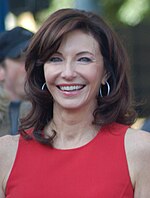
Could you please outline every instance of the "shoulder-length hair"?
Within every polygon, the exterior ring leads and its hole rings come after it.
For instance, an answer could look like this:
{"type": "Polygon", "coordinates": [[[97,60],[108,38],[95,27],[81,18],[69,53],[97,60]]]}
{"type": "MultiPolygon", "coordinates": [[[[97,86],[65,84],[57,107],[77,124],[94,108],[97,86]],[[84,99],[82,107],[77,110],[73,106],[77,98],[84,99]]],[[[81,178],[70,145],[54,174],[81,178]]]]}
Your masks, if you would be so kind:
{"type": "Polygon", "coordinates": [[[136,114],[133,107],[129,79],[129,62],[125,51],[117,36],[101,17],[93,13],[75,9],[61,9],[52,14],[44,23],[37,33],[34,36],[28,48],[26,62],[25,66],[27,73],[26,91],[32,103],[32,109],[26,118],[22,120],[21,128],[26,129],[32,127],[34,128],[33,133],[37,139],[43,143],[47,143],[47,140],[42,139],[42,130],[53,117],[53,99],[51,94],[46,88],[43,92],[41,88],[45,81],[43,67],[44,63],[48,60],[51,55],[56,52],[60,45],[63,38],[67,33],[78,29],[93,36],[99,44],[99,48],[104,60],[104,66],[109,76],[108,81],[112,90],[109,95],[102,97],[97,95],[97,107],[93,113],[93,124],[101,125],[105,125],[109,123],[116,122],[123,124],[130,125],[135,121],[135,116],[136,114]]]}

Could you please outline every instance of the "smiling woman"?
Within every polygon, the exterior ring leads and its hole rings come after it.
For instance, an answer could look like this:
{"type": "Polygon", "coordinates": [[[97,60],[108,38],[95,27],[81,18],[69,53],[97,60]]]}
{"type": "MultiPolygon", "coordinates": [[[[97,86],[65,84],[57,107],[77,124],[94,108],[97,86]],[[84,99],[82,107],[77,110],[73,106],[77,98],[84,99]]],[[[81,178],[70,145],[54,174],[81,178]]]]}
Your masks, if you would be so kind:
{"type": "Polygon", "coordinates": [[[106,73],[104,69],[103,58],[100,51],[97,41],[90,35],[79,30],[75,30],[66,34],[63,39],[56,53],[52,54],[48,62],[44,66],[44,74],[46,82],[47,87],[52,96],[54,100],[54,105],[56,109],[59,108],[61,109],[59,111],[63,112],[63,110],[71,110],[80,108],[80,112],[85,112],[88,108],[90,112],[94,111],[93,106],[95,109],[96,99],[99,92],[99,87],[101,83],[105,84],[106,78],[106,73]]]}
{"type": "Polygon", "coordinates": [[[149,156],[150,150],[150,134],[140,131],[131,129],[130,125],[134,123],[136,117],[136,113],[133,107],[133,102],[129,80],[129,63],[124,49],[116,35],[101,17],[89,12],[73,9],[63,9],[55,12],[47,19],[33,38],[27,50],[26,67],[27,74],[26,91],[32,103],[32,108],[29,114],[25,118],[21,120],[20,135],[3,137],[0,141],[0,162],[0,197],[5,198],[27,198],[31,197],[42,198],[52,197],[57,198],[86,198],[90,197],[95,198],[103,197],[107,198],[114,197],[142,198],[149,197],[150,181],[150,160],[149,156]]]}

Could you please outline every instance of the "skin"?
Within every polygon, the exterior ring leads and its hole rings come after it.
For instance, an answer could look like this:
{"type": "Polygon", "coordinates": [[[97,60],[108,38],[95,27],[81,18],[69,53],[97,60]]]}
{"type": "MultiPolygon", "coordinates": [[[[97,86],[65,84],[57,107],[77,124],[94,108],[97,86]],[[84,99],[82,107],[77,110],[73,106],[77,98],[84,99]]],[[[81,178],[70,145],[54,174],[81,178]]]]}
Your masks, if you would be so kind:
{"type": "MultiPolygon", "coordinates": [[[[103,64],[103,60],[97,43],[92,36],[86,34],[79,31],[75,31],[66,35],[57,53],[51,56],[49,61],[45,64],[44,68],[46,83],[49,90],[52,94],[55,100],[54,105],[54,115],[53,122],[49,123],[45,128],[45,135],[48,136],[52,129],[56,129],[58,134],[54,142],[54,147],[61,149],[67,149],[79,147],[87,143],[93,139],[97,133],[97,128],[90,124],[92,119],[91,113],[95,106],[95,97],[102,82],[104,84],[107,78],[103,64]],[[71,91],[62,91],[57,87],[63,84],[75,85],[83,85],[81,90],[71,91]],[[89,56],[89,50],[94,56],[92,62],[88,62],[85,57],[89,56]],[[78,53],[86,50],[86,54],[80,53],[81,57],[78,57],[78,53]]],[[[125,138],[125,148],[129,172],[134,190],[134,198],[144,198],[149,197],[150,190],[150,134],[140,130],[128,129],[125,138]]],[[[15,159],[18,143],[19,136],[7,136],[0,138],[0,163],[0,197],[5,198],[5,190],[7,181],[15,159]]]]}
{"type": "Polygon", "coordinates": [[[24,63],[25,65],[24,60],[20,59],[14,59],[6,58],[4,61],[5,69],[3,69],[3,74],[1,71],[0,76],[0,80],[2,81],[3,79],[3,86],[7,93],[9,98],[11,101],[23,99],[25,96],[24,86],[26,73],[25,70],[24,63]]]}
{"type": "Polygon", "coordinates": [[[99,46],[96,40],[90,35],[84,33],[78,30],[76,30],[65,35],[59,48],[57,52],[50,57],[48,62],[45,64],[44,69],[46,84],[54,99],[54,113],[53,122],[57,124],[53,127],[51,122],[46,128],[45,131],[50,131],[54,127],[58,133],[57,137],[55,140],[54,146],[58,148],[64,148],[77,147],[86,143],[92,139],[97,133],[98,129],[91,124],[91,120],[93,119],[91,112],[93,112],[95,108],[96,104],[96,97],[99,91],[101,83],[105,84],[106,78],[106,73],[104,67],[103,58],[100,51],[99,46]],[[70,90],[66,89],[70,88],[70,90]]]}
{"type": "Polygon", "coordinates": [[[46,83],[55,101],[55,108],[59,108],[67,110],[73,110],[79,108],[85,109],[90,103],[90,106],[95,106],[96,101],[95,99],[97,94],[98,94],[101,82],[105,83],[105,77],[104,73],[105,73],[103,62],[103,58],[100,52],[99,47],[95,39],[91,36],[81,32],[82,31],[74,31],[67,34],[64,38],[57,52],[50,57],[48,62],[45,64],[44,69],[46,83]],[[57,86],[77,86],[75,85],[81,86],[80,90],[73,91],[61,90],[57,86]]]}
{"type": "Polygon", "coordinates": [[[0,84],[3,85],[3,82],[5,78],[5,70],[1,64],[0,65],[0,84]]]}
{"type": "Polygon", "coordinates": [[[134,198],[148,198],[150,194],[150,134],[147,132],[139,130],[129,129],[128,128],[125,139],[125,146],[127,159],[130,177],[134,188],[134,198]]]}

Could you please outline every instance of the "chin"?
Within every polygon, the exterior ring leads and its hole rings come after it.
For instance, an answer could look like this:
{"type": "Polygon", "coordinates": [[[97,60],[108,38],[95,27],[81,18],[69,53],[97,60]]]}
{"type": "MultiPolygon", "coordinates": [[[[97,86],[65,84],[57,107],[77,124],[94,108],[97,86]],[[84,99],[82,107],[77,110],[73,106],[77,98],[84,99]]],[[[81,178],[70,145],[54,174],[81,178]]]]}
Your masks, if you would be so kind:
{"type": "Polygon", "coordinates": [[[74,102],[73,101],[68,103],[62,103],[64,104],[60,103],[59,104],[57,103],[62,109],[67,110],[81,110],[83,108],[85,108],[83,107],[87,105],[84,103],[85,104],[81,103],[74,102]]]}

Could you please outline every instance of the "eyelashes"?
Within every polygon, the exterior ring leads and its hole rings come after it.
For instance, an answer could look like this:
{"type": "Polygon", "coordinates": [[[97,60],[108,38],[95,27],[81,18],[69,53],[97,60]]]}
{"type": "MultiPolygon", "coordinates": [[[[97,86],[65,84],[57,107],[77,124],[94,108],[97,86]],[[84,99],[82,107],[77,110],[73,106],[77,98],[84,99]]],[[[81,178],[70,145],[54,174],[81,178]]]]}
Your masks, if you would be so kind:
{"type": "MultiPolygon", "coordinates": [[[[91,63],[96,61],[91,58],[87,57],[81,57],[75,60],[76,63],[86,64],[91,63]]],[[[48,62],[51,63],[55,63],[53,64],[57,63],[60,63],[64,61],[64,59],[60,57],[54,56],[53,56],[49,58],[48,62]]]]}
{"type": "Polygon", "coordinates": [[[50,62],[57,63],[58,62],[62,62],[63,60],[59,57],[49,57],[51,58],[47,61],[50,62]]]}
{"type": "Polygon", "coordinates": [[[92,62],[92,59],[91,59],[87,57],[82,57],[80,58],[76,61],[81,62],[88,63],[92,62]]]}

